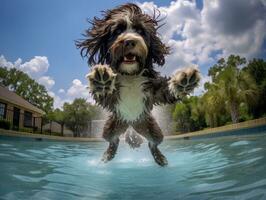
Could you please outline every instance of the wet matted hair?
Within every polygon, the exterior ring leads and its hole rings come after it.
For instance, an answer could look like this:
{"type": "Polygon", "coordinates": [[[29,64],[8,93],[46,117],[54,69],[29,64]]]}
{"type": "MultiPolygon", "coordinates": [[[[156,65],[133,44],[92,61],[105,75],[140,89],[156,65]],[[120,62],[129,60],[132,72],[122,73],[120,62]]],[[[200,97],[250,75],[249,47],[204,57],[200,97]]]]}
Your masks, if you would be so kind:
{"type": "MultiPolygon", "coordinates": [[[[161,76],[159,72],[155,71],[155,65],[162,66],[165,64],[165,57],[169,52],[169,47],[162,42],[158,33],[159,25],[161,21],[159,12],[154,9],[153,15],[149,15],[143,12],[139,6],[135,4],[129,3],[103,12],[101,18],[95,17],[91,22],[91,27],[84,33],[84,38],[76,42],[77,47],[81,49],[81,57],[88,57],[88,64],[93,67],[87,77],[89,81],[90,91],[96,103],[109,110],[111,114],[109,118],[105,123],[103,130],[103,138],[110,143],[103,156],[102,161],[106,162],[114,158],[119,144],[119,136],[126,132],[127,128],[131,126],[137,133],[143,136],[148,140],[149,148],[155,160],[159,165],[164,166],[168,163],[166,157],[159,151],[158,146],[163,140],[163,134],[159,126],[151,113],[154,105],[163,104],[172,104],[178,101],[191,92],[198,84],[200,78],[198,70],[192,67],[178,71],[171,77],[161,76]]],[[[142,141],[136,137],[126,133],[126,141],[133,147],[139,147],[142,141]]]]}
{"type": "Polygon", "coordinates": [[[143,38],[148,49],[148,54],[145,60],[145,64],[144,68],[151,72],[147,74],[154,74],[154,69],[153,65],[156,64],[159,66],[163,66],[165,62],[165,57],[169,52],[169,47],[165,45],[159,37],[158,29],[162,26],[158,24],[163,20],[160,17],[160,12],[154,9],[153,15],[151,16],[143,12],[141,8],[137,5],[132,3],[128,3],[117,7],[113,9],[102,11],[102,18],[94,17],[94,19],[90,21],[91,27],[83,34],[84,38],[76,41],[76,46],[81,49],[81,57],[88,57],[88,64],[92,66],[96,64],[106,64],[110,65],[113,59],[110,50],[110,48],[120,34],[127,30],[128,19],[131,23],[131,28],[143,38]]]}

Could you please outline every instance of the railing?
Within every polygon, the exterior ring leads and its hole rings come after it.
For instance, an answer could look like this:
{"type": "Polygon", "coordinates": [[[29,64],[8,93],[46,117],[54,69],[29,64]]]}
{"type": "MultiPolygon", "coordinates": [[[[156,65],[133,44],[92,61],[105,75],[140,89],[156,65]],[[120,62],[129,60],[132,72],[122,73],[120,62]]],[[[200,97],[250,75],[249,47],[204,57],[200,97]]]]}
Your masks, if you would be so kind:
{"type": "Polygon", "coordinates": [[[17,131],[28,132],[37,133],[41,133],[43,132],[42,128],[43,124],[43,118],[34,116],[34,114],[29,112],[22,113],[20,109],[6,109],[4,115],[5,116],[0,116],[1,123],[0,124],[0,128],[16,130],[17,131]]]}
{"type": "MultiPolygon", "coordinates": [[[[37,133],[41,134],[61,136],[72,136],[74,135],[72,131],[68,129],[64,124],[62,127],[62,125],[54,121],[50,120],[46,120],[42,117],[38,117],[34,116],[34,113],[31,113],[26,111],[22,112],[22,110],[16,108],[12,109],[6,108],[5,111],[4,116],[0,116],[0,129],[4,129],[13,130],[21,132],[37,133]]],[[[83,131],[80,135],[82,137],[97,137],[101,136],[101,134],[105,120],[94,120],[92,121],[88,121],[88,125],[87,129],[83,131]]]]}

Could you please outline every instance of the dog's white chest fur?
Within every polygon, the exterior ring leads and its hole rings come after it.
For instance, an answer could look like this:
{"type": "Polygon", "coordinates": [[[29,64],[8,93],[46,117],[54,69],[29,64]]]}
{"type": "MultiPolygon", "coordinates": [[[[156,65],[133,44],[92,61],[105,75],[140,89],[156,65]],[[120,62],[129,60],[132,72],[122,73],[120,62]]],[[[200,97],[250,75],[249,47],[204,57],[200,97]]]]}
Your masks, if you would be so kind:
{"type": "Polygon", "coordinates": [[[145,109],[144,100],[146,97],[142,89],[142,83],[146,80],[144,77],[140,76],[134,76],[122,75],[117,77],[117,79],[120,83],[121,84],[120,91],[120,99],[117,105],[116,106],[116,110],[118,114],[121,118],[122,119],[126,121],[133,121],[137,120],[144,111],[145,109]]]}

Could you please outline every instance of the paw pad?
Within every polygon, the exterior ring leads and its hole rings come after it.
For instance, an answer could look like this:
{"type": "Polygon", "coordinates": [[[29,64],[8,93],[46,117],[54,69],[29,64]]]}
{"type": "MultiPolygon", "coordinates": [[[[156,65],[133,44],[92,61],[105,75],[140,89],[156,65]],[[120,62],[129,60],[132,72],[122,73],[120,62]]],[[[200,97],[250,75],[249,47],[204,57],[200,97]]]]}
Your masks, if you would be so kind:
{"type": "Polygon", "coordinates": [[[116,74],[114,74],[112,70],[109,66],[105,65],[96,65],[95,67],[94,65],[92,72],[87,75],[87,77],[90,83],[90,88],[93,93],[97,96],[105,94],[111,94],[115,89],[115,84],[116,74]]]}
{"type": "Polygon", "coordinates": [[[198,85],[200,78],[199,71],[195,68],[192,67],[177,71],[174,76],[170,79],[169,84],[169,89],[172,94],[176,97],[181,97],[186,95],[192,92],[197,85],[198,85]]]}

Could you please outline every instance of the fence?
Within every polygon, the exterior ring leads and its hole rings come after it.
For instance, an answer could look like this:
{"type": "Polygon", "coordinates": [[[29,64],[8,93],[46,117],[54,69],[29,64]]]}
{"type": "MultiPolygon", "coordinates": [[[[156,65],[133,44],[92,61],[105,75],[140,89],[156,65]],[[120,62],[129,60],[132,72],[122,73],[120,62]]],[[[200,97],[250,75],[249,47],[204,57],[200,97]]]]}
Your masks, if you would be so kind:
{"type": "MultiPolygon", "coordinates": [[[[62,126],[58,123],[54,121],[46,120],[42,117],[30,112],[21,110],[15,107],[12,109],[6,108],[0,117],[0,128],[5,129],[9,129],[17,131],[35,133],[51,135],[64,136],[74,136],[73,132],[66,127],[67,126],[62,126]]],[[[101,137],[103,127],[105,120],[93,120],[88,122],[88,127],[81,132],[80,135],[82,137],[101,137]]]]}
{"type": "Polygon", "coordinates": [[[12,109],[14,110],[8,109],[6,109],[4,115],[2,116],[0,116],[1,123],[0,124],[0,128],[16,130],[17,131],[27,132],[38,133],[42,133],[43,119],[41,116],[34,116],[34,114],[30,112],[27,111],[21,112],[21,110],[17,108],[12,109]]]}

